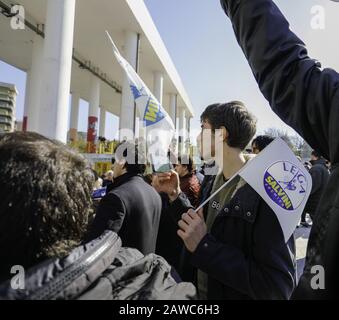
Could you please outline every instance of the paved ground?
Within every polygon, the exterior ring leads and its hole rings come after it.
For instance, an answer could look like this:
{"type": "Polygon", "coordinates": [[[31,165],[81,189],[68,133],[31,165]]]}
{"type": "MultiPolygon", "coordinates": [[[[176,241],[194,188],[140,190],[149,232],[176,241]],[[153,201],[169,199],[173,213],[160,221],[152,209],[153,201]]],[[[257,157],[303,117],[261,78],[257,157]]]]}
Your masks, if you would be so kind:
{"type": "MultiPolygon", "coordinates": [[[[309,236],[311,228],[310,228],[301,227],[296,229],[295,234],[296,243],[297,263],[297,268],[298,280],[303,272],[303,270],[305,261],[307,246],[309,236]]],[[[311,224],[310,220],[308,220],[308,223],[311,224]]]]}

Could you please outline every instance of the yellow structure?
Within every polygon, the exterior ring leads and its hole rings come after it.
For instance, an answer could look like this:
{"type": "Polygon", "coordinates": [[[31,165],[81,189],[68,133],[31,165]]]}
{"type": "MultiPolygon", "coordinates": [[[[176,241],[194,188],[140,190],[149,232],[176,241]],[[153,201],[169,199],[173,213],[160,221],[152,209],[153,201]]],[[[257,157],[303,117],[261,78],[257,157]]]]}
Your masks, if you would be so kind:
{"type": "Polygon", "coordinates": [[[71,148],[75,149],[84,155],[85,158],[89,160],[92,164],[94,169],[100,176],[104,174],[108,171],[112,169],[112,158],[114,157],[114,153],[118,143],[117,141],[112,141],[100,142],[94,145],[90,145],[85,141],[73,141],[68,144],[71,148]],[[95,149],[96,153],[90,152],[95,149]]]}

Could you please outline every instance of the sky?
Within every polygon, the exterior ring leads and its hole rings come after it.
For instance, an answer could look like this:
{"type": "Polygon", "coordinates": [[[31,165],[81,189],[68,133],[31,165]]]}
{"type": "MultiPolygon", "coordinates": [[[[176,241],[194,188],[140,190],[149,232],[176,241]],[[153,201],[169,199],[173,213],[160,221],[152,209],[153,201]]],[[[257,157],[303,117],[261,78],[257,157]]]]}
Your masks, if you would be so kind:
{"type": "MultiPolygon", "coordinates": [[[[258,119],[258,132],[262,133],[265,129],[273,127],[288,131],[291,135],[294,131],[288,127],[271,111],[267,102],[263,97],[260,92],[245,58],[235,39],[231,24],[221,8],[219,0],[144,0],[182,80],[195,111],[195,117],[192,121],[191,128],[198,130],[200,126],[199,117],[207,105],[217,102],[225,102],[233,100],[242,100],[258,119]]],[[[339,41],[337,33],[339,29],[339,4],[328,0],[275,0],[277,4],[290,22],[292,30],[306,43],[310,56],[322,62],[324,67],[330,67],[339,70],[339,41]],[[324,29],[315,29],[311,27],[315,16],[319,11],[312,13],[316,5],[323,7],[325,15],[324,29]]],[[[0,61],[0,82],[14,83],[18,87],[19,95],[17,105],[17,120],[21,120],[23,116],[26,74],[0,61]]],[[[114,138],[118,125],[118,118],[112,115],[107,115],[106,137],[110,139],[114,138]]],[[[87,122],[88,104],[82,100],[80,107],[79,131],[87,131],[87,122]]]]}

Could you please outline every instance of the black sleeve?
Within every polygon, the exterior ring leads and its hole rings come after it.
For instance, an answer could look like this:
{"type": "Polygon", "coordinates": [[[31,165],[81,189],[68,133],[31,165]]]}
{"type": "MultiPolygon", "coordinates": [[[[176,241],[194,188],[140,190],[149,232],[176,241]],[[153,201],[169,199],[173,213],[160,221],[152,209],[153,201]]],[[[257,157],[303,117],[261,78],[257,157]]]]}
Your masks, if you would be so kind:
{"type": "Polygon", "coordinates": [[[108,229],[113,231],[119,233],[123,223],[126,214],[126,210],[124,205],[120,198],[116,195],[112,193],[109,193],[102,199],[97,210],[96,215],[87,235],[86,239],[89,241],[94,239],[101,235],[104,231],[108,229]]]}
{"type": "Polygon", "coordinates": [[[171,216],[175,223],[177,224],[181,218],[182,214],[187,212],[189,209],[193,209],[193,207],[190,202],[186,195],[182,192],[175,201],[174,201],[166,208],[164,213],[171,216]]]}
{"type": "Polygon", "coordinates": [[[294,253],[294,236],[286,244],[278,221],[274,213],[263,200],[261,201],[260,210],[256,219],[253,232],[252,247],[252,255],[247,255],[240,249],[229,244],[223,243],[210,234],[206,235],[199,244],[192,256],[192,264],[213,278],[227,286],[232,288],[256,300],[259,299],[289,299],[296,284],[295,278],[294,253]]]}
{"type": "Polygon", "coordinates": [[[312,167],[309,172],[312,178],[312,186],[311,195],[315,193],[321,189],[322,185],[322,173],[320,169],[312,167]]]}
{"type": "Polygon", "coordinates": [[[321,69],[321,64],[317,61],[310,58],[304,44],[289,28],[289,24],[272,0],[221,0],[222,7],[231,20],[237,39],[249,63],[256,80],[263,94],[269,102],[272,109],[281,119],[296,130],[311,146],[333,162],[338,161],[339,155],[339,141],[336,128],[339,121],[339,74],[331,69],[321,69]]]}

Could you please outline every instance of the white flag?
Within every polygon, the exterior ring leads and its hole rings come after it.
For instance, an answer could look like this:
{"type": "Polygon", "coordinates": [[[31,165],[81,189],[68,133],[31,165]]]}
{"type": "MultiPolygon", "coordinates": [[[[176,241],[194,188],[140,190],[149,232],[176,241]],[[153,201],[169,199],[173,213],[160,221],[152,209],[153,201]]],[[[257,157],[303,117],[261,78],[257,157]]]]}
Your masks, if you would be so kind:
{"type": "Polygon", "coordinates": [[[238,173],[247,183],[253,187],[256,191],[275,213],[280,224],[286,241],[291,237],[300,219],[312,189],[312,178],[301,162],[296,157],[292,151],[282,139],[277,138],[252,160],[238,173]]]}
{"type": "Polygon", "coordinates": [[[113,52],[117,60],[124,70],[128,78],[131,90],[135,100],[140,118],[144,121],[142,121],[143,126],[146,130],[146,135],[149,139],[150,134],[151,135],[156,138],[156,146],[158,153],[160,147],[163,154],[167,154],[168,148],[171,142],[175,132],[175,128],[171,118],[159,102],[154,96],[130,64],[122,57],[120,53],[108,32],[106,30],[106,33],[113,47],[113,52]]]}
{"type": "Polygon", "coordinates": [[[197,212],[211,200],[237,176],[241,176],[262,198],[271,208],[276,215],[281,227],[286,243],[293,233],[300,219],[312,189],[312,178],[301,162],[296,157],[292,151],[282,139],[277,138],[264,149],[261,153],[251,160],[239,171],[217,190],[204,201],[195,211],[197,212]]]}

